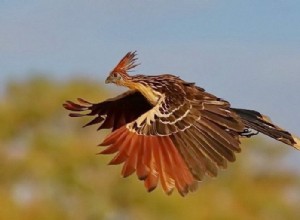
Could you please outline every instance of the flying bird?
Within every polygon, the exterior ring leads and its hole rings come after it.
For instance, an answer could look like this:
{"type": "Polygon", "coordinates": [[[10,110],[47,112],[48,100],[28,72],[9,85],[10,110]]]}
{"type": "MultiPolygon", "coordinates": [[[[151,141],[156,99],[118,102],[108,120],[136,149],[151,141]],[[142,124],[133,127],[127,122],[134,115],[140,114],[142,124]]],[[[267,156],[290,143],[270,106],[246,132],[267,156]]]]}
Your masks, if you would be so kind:
{"type": "Polygon", "coordinates": [[[109,164],[124,164],[121,173],[124,178],[136,172],[138,179],[143,180],[146,188],[149,192],[155,189],[159,182],[166,193],[170,195],[175,188],[183,196],[197,188],[197,183],[203,179],[205,175],[212,176],[217,176],[218,168],[227,168],[227,163],[235,161],[235,154],[241,151],[240,142],[240,137],[250,137],[260,132],[268,136],[300,150],[300,139],[283,129],[272,123],[270,119],[257,111],[244,109],[232,108],[230,103],[207,92],[193,83],[187,82],[176,76],[168,74],[154,76],[140,75],[129,75],[128,73],[138,65],[136,52],[128,52],[110,73],[105,82],[127,87],[129,90],[118,96],[99,103],[92,103],[80,98],[77,103],[66,101],[62,106],[73,113],[68,114],[72,117],[90,116],[94,118],[84,126],[99,124],[98,130],[105,129],[113,130],[100,145],[105,147],[101,154],[116,154],[109,164]]]}

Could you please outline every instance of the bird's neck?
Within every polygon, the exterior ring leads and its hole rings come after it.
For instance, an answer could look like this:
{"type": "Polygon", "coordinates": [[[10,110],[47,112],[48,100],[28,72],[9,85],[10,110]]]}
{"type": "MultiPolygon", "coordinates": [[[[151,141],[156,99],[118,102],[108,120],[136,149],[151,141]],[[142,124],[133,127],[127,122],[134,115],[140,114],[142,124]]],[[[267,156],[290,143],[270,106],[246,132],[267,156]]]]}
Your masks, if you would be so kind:
{"type": "Polygon", "coordinates": [[[144,84],[133,82],[129,82],[131,83],[126,84],[127,87],[131,89],[139,91],[152,105],[156,105],[159,99],[162,95],[162,94],[152,89],[151,87],[143,85],[144,84]]]}

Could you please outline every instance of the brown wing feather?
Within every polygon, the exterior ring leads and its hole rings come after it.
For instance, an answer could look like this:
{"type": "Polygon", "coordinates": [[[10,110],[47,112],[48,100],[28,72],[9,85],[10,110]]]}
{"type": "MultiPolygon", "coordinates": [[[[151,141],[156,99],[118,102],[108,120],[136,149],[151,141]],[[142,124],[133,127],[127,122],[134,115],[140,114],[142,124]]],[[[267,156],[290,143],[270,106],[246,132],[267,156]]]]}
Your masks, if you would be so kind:
{"type": "MultiPolygon", "coordinates": [[[[246,128],[240,117],[230,108],[230,104],[226,101],[216,97],[193,85],[194,84],[176,84],[176,86],[169,86],[164,91],[165,96],[158,101],[157,105],[130,123],[126,125],[129,130],[139,135],[169,137],[196,180],[202,180],[204,175],[216,176],[219,168],[227,168],[227,161],[235,161],[235,153],[240,152],[238,134],[246,128]],[[172,87],[180,88],[180,85],[182,90],[180,94],[177,90],[172,91],[172,87]],[[176,93],[176,99],[172,96],[176,93]]],[[[184,184],[180,185],[180,181],[176,180],[177,186],[181,192],[186,192],[184,184]]],[[[158,157],[160,156],[149,152],[145,157],[158,157]]]]}
{"type": "Polygon", "coordinates": [[[170,137],[148,136],[139,135],[130,131],[124,125],[110,134],[100,145],[108,147],[103,152],[99,152],[103,154],[116,153],[115,156],[109,164],[115,164],[124,163],[122,171],[122,175],[126,177],[135,172],[140,180],[144,180],[144,184],[148,191],[151,191],[157,187],[159,181],[160,181],[163,189],[167,194],[171,194],[174,188],[176,187],[179,193],[183,196],[194,188],[195,182],[194,178],[183,159],[176,148],[170,137]]]}
{"type": "Polygon", "coordinates": [[[134,120],[147,111],[152,108],[152,105],[144,98],[142,94],[136,91],[128,91],[115,98],[109,99],[103,102],[99,103],[91,103],[86,101],[82,99],[78,99],[79,103],[75,103],[71,101],[67,101],[62,105],[68,110],[78,112],[84,112],[82,113],[70,113],[70,117],[92,116],[96,117],[84,126],[88,126],[100,123],[99,130],[104,129],[110,129],[115,130],[130,122],[134,120]]]}

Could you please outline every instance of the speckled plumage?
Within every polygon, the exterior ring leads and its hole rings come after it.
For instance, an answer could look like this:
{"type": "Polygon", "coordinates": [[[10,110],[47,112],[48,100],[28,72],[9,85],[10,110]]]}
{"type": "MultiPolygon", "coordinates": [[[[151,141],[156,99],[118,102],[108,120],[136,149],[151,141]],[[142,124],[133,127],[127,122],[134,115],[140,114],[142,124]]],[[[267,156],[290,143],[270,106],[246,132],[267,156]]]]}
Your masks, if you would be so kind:
{"type": "Polygon", "coordinates": [[[169,195],[175,187],[182,196],[196,189],[198,181],[202,180],[205,175],[216,176],[219,168],[227,168],[227,161],[235,161],[235,153],[240,152],[240,137],[250,137],[255,134],[252,129],[299,149],[299,139],[275,125],[268,119],[257,111],[231,108],[230,103],[207,92],[193,83],[186,82],[178,77],[168,74],[153,76],[137,75],[129,77],[128,72],[136,66],[136,52],[128,52],[106,78],[106,83],[115,83],[116,85],[128,87],[129,91],[100,103],[92,103],[78,98],[79,104],[69,101],[63,105],[67,109],[74,112],[69,115],[73,117],[88,116],[94,116],[93,120],[85,125],[100,124],[99,129],[112,129],[112,133],[99,145],[107,147],[100,153],[105,154],[117,153],[109,164],[117,164],[124,163],[121,175],[125,177],[135,172],[140,180],[143,180],[148,191],[155,189],[159,181],[164,191],[169,195]]]}

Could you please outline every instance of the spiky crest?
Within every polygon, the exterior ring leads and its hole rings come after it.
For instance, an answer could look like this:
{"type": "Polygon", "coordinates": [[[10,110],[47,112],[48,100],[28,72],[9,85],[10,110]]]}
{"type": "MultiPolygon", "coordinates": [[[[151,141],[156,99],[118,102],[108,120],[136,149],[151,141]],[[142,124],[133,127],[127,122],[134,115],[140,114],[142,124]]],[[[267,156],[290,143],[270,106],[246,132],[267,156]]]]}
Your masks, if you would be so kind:
{"type": "Polygon", "coordinates": [[[132,70],[134,68],[140,64],[136,63],[137,58],[136,55],[136,51],[133,52],[129,52],[124,56],[113,70],[112,72],[118,72],[123,74],[128,75],[127,72],[132,70]]]}

